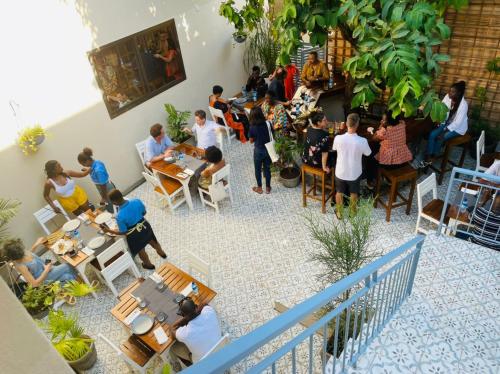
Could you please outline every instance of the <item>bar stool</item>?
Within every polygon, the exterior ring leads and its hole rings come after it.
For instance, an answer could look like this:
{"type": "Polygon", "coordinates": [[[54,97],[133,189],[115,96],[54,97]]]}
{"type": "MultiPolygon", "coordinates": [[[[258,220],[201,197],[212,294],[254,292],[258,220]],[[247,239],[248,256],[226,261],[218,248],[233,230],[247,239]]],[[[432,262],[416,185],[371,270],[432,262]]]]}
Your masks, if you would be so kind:
{"type": "Polygon", "coordinates": [[[322,213],[326,213],[326,202],[334,196],[334,168],[331,169],[331,179],[330,184],[326,184],[328,176],[322,168],[318,168],[303,164],[301,169],[302,179],[302,189],[303,207],[307,207],[307,197],[314,200],[321,201],[321,209],[322,213]],[[313,183],[312,187],[308,191],[306,188],[306,175],[308,174],[313,176],[313,183]],[[317,182],[317,177],[319,177],[321,182],[321,197],[318,195],[316,195],[317,189],[319,186],[317,182]],[[331,191],[327,195],[326,191],[327,189],[331,191]]]}
{"type": "Polygon", "coordinates": [[[375,208],[379,202],[386,210],[386,221],[390,223],[391,210],[394,208],[406,205],[406,215],[410,214],[411,207],[417,179],[417,171],[408,164],[400,168],[389,170],[387,169],[379,168],[377,178],[377,182],[375,208]],[[387,203],[383,201],[380,195],[381,182],[384,177],[389,183],[391,187],[388,201],[387,203]],[[397,188],[399,183],[410,180],[411,184],[408,198],[401,195],[397,188]],[[401,198],[402,202],[396,202],[398,196],[401,198]]]}
{"type": "Polygon", "coordinates": [[[438,173],[438,184],[441,185],[446,172],[451,170],[451,168],[447,168],[448,164],[455,166],[462,167],[464,162],[466,151],[467,145],[471,142],[471,137],[469,134],[467,134],[450,139],[446,142],[445,147],[444,153],[437,158],[442,160],[439,168],[435,167],[434,165],[430,165],[431,168],[438,173]],[[462,153],[458,165],[451,160],[449,158],[451,150],[455,146],[459,146],[463,147],[462,153]]]}

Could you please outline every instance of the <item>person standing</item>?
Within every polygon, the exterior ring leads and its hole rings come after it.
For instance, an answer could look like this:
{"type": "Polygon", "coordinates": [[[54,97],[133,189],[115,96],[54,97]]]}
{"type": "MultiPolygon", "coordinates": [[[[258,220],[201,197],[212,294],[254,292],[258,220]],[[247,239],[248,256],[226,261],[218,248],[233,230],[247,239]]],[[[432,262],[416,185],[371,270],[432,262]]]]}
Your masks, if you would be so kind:
{"type": "Polygon", "coordinates": [[[253,191],[259,194],[263,194],[262,183],[262,168],[263,168],[266,181],[266,194],[271,193],[271,174],[270,167],[272,162],[266,148],[265,144],[271,141],[271,137],[273,133],[272,127],[266,120],[262,110],[260,107],[253,107],[249,115],[250,125],[250,129],[249,134],[250,142],[254,144],[254,159],[255,175],[257,186],[252,188],[253,191]]]}
{"type": "Polygon", "coordinates": [[[206,119],[206,112],[202,110],[198,110],[194,112],[195,116],[195,123],[191,129],[185,128],[182,130],[188,133],[196,135],[197,143],[197,147],[202,149],[206,149],[213,146],[217,146],[217,132],[226,132],[225,127],[220,125],[213,121],[206,119]]]}
{"type": "Polygon", "coordinates": [[[307,135],[304,144],[305,145],[302,159],[304,163],[310,166],[323,169],[328,175],[331,172],[328,160],[329,152],[329,134],[325,129],[327,125],[327,120],[324,113],[315,113],[311,119],[311,125],[307,130],[307,135]]]}
{"type": "Polygon", "coordinates": [[[446,120],[430,133],[426,151],[426,160],[420,165],[424,167],[432,163],[432,158],[438,155],[441,149],[442,143],[450,140],[456,137],[464,135],[468,129],[468,119],[467,115],[468,109],[468,104],[464,97],[466,84],[463,80],[452,85],[449,92],[442,101],[449,109],[446,120]]]}
{"type": "Polygon", "coordinates": [[[90,148],[86,147],[78,155],[77,159],[80,164],[86,168],[81,171],[89,173],[92,181],[95,185],[101,197],[100,206],[106,206],[107,211],[113,214],[113,208],[108,196],[108,192],[115,188],[115,185],[110,181],[108,172],[103,162],[98,160],[93,160],[93,152],[90,148]]]}
{"type": "Polygon", "coordinates": [[[353,206],[357,201],[360,191],[360,183],[362,172],[362,157],[371,155],[371,150],[366,139],[356,134],[360,119],[359,115],[355,113],[350,113],[347,118],[347,133],[335,137],[332,150],[337,152],[337,161],[335,169],[335,178],[337,213],[340,211],[340,207],[343,203],[343,197],[349,193],[353,206]]]}
{"type": "Polygon", "coordinates": [[[173,154],[174,144],[168,136],[166,136],[162,125],[157,123],[150,128],[150,137],[146,140],[146,144],[144,156],[144,161],[147,167],[150,168],[152,162],[158,161],[170,156],[173,154]]]}
{"type": "Polygon", "coordinates": [[[164,259],[167,257],[157,239],[149,222],[144,217],[146,214],[146,209],[142,201],[137,199],[126,200],[118,189],[113,189],[109,194],[110,201],[119,207],[116,219],[119,231],[110,229],[106,224],[99,225],[103,231],[117,235],[126,235],[127,244],[133,258],[138,254],[142,262],[143,268],[153,270],[155,267],[151,262],[145,248],[147,244],[151,245],[156,251],[159,256],[164,259]]]}

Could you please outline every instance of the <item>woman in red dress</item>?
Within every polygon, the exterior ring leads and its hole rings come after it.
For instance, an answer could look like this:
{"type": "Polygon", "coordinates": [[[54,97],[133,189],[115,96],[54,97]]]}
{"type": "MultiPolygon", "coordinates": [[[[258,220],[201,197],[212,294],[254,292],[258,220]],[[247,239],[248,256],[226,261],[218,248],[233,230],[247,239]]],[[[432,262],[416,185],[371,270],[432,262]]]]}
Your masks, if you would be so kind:
{"type": "Polygon", "coordinates": [[[165,63],[165,69],[167,80],[173,79],[178,80],[182,79],[182,73],[179,62],[179,58],[178,53],[173,42],[166,33],[160,33],[160,40],[159,53],[155,54],[154,57],[162,59],[165,63]]]}

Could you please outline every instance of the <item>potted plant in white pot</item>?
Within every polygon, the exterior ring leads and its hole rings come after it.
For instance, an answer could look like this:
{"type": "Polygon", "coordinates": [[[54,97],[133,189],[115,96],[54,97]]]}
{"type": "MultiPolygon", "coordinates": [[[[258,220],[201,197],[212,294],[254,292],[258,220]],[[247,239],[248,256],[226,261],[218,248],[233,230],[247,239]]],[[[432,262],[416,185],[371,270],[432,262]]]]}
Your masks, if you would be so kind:
{"type": "Polygon", "coordinates": [[[302,153],[303,145],[299,144],[293,139],[277,132],[274,138],[275,142],[275,148],[279,158],[277,163],[280,170],[279,172],[280,180],[285,187],[292,188],[296,187],[299,184],[301,172],[295,160],[302,153]]]}
{"type": "Polygon", "coordinates": [[[187,121],[191,115],[191,111],[179,111],[171,104],[164,104],[165,110],[167,113],[167,124],[168,122],[167,130],[167,134],[171,140],[177,143],[182,143],[187,141],[192,136],[181,130],[187,125],[187,121]]]}
{"type": "Polygon", "coordinates": [[[28,155],[30,152],[33,153],[37,152],[39,145],[43,143],[47,134],[40,124],[36,124],[26,128],[19,132],[19,136],[17,142],[19,146],[22,150],[25,155],[28,155]]]}
{"type": "MultiPolygon", "coordinates": [[[[327,219],[322,221],[312,214],[305,215],[306,222],[311,238],[316,245],[311,249],[310,260],[318,264],[321,270],[317,277],[320,282],[326,287],[335,283],[355,272],[381,255],[381,251],[368,247],[372,239],[371,229],[373,225],[372,213],[373,209],[373,199],[360,199],[358,205],[351,204],[347,209],[343,206],[338,207],[338,213],[343,219],[332,218],[333,222],[327,219]]],[[[341,303],[349,298],[350,294],[349,290],[323,308],[318,317],[321,317],[334,309],[341,303]]],[[[335,318],[328,325],[329,335],[327,347],[327,353],[332,355],[334,344],[335,318]]],[[[344,337],[347,318],[347,308],[339,315],[339,337],[344,337]]],[[[353,330],[355,314],[351,308],[349,323],[348,337],[355,339],[353,330]]],[[[341,355],[343,350],[344,339],[340,338],[337,343],[337,358],[341,355]]],[[[365,322],[373,315],[373,309],[367,304],[365,322]]]]}
{"type": "Polygon", "coordinates": [[[40,322],[40,326],[49,334],[49,339],[54,347],[65,359],[72,368],[77,372],[90,369],[95,363],[97,359],[97,354],[94,342],[95,341],[83,332],[83,328],[78,325],[77,317],[65,315],[61,310],[57,311],[51,310],[49,314],[46,322],[40,322]]]}

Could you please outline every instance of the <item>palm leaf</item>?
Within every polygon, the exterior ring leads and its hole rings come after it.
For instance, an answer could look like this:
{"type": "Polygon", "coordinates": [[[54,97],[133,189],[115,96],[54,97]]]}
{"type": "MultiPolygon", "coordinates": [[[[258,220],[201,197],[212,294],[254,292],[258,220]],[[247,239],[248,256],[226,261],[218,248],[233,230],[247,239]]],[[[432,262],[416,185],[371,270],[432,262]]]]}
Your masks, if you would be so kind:
{"type": "Polygon", "coordinates": [[[96,288],[86,284],[73,280],[68,282],[63,286],[64,290],[64,294],[67,295],[77,297],[82,297],[87,295],[92,292],[96,292],[96,288]]]}
{"type": "Polygon", "coordinates": [[[21,202],[17,200],[6,199],[4,198],[0,198],[0,243],[7,238],[7,230],[6,226],[9,221],[17,214],[21,202]]]}

